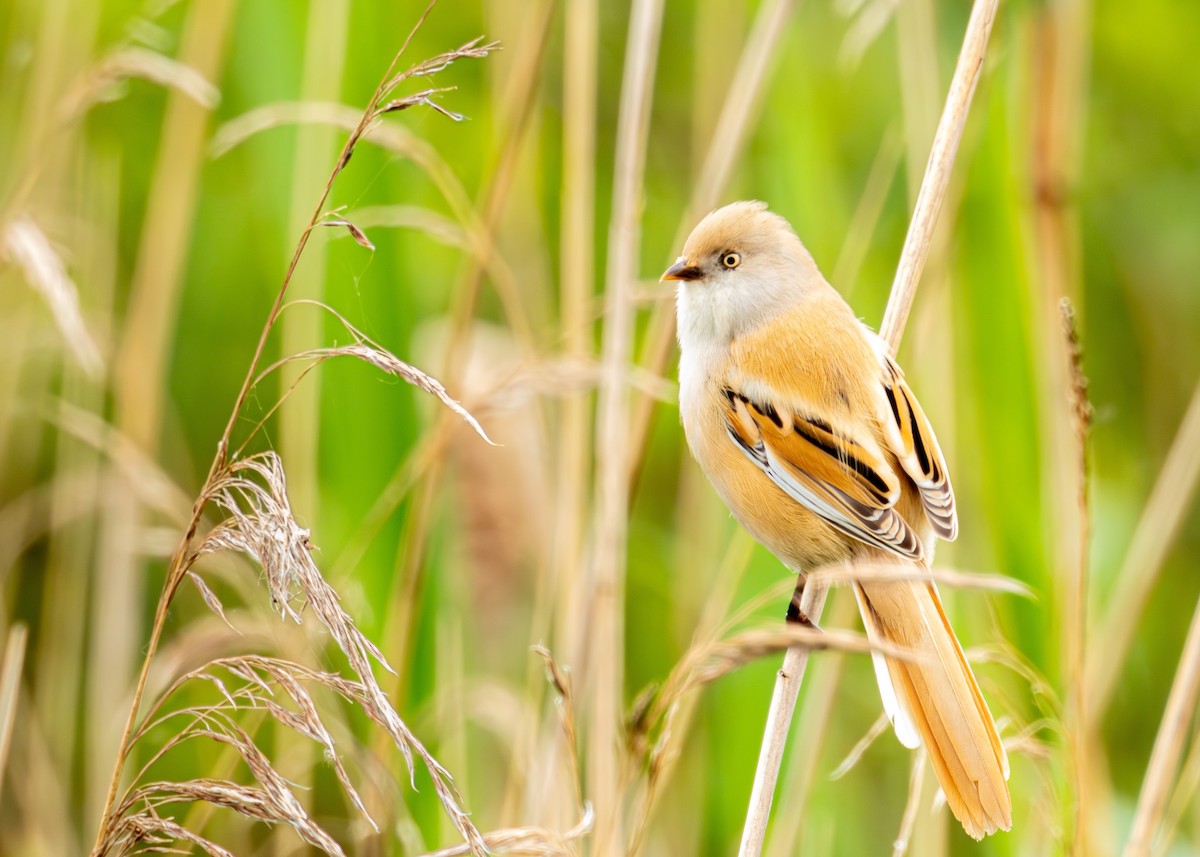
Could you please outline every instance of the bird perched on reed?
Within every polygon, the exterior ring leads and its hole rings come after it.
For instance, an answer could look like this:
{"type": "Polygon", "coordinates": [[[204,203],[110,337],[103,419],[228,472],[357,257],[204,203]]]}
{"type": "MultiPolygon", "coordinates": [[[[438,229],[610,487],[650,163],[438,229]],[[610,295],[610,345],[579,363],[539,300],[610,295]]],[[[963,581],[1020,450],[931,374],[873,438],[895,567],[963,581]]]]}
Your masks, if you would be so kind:
{"type": "MultiPolygon", "coordinates": [[[[950,479],[933,430],[883,341],[863,324],[827,281],[787,222],[758,202],[737,202],[710,213],[692,231],[677,262],[662,277],[677,284],[681,417],[691,451],[731,512],[753,536],[797,574],[833,563],[904,563],[927,567],[938,538],[955,539],[958,522],[950,479]]],[[[901,742],[910,747],[924,745],[952,813],[975,839],[1012,825],[1007,759],[993,719],[946,616],[935,585],[927,580],[858,580],[853,587],[869,639],[913,650],[911,660],[873,656],[884,707],[901,742]]]]}

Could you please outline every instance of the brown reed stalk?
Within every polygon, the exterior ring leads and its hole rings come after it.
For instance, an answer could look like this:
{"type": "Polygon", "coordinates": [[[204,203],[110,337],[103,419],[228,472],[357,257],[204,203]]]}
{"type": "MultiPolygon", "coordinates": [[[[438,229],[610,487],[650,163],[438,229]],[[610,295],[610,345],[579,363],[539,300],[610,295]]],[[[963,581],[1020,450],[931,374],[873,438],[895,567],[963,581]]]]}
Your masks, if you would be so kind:
{"type": "Polygon", "coordinates": [[[1157,837],[1157,844],[1153,851],[1154,857],[1165,857],[1174,841],[1181,821],[1192,804],[1193,799],[1200,784],[1200,742],[1193,740],[1179,769],[1177,780],[1164,813],[1157,837]]]}
{"type": "MultiPolygon", "coordinates": [[[[278,424],[279,451],[288,463],[291,500],[305,511],[310,525],[319,525],[320,517],[317,465],[320,421],[320,375],[291,393],[289,407],[280,413],[278,424]]],[[[335,0],[310,5],[307,20],[300,89],[301,100],[310,102],[335,101],[340,94],[346,54],[349,7],[347,0],[335,0]]],[[[297,129],[287,224],[289,235],[303,228],[309,215],[311,177],[326,168],[329,150],[334,147],[334,130],[324,126],[308,126],[297,129]]],[[[293,354],[312,347],[322,340],[323,317],[316,313],[286,313],[280,321],[280,346],[283,354],[293,354]]],[[[324,239],[308,247],[306,265],[295,273],[289,286],[289,296],[294,299],[322,300],[327,252],[324,239]]],[[[280,390],[287,390],[296,380],[300,368],[288,366],[279,375],[280,390]]]]}
{"type": "MultiPolygon", "coordinates": [[[[999,0],[975,0],[961,50],[910,224],[880,332],[893,354],[898,347],[932,240],[933,232],[947,188],[971,102],[981,71],[999,0]]],[[[807,649],[798,648],[789,650],[778,673],[739,852],[740,857],[758,857],[761,852],[784,744],[807,661],[807,649]]],[[[800,614],[818,624],[826,595],[826,585],[818,581],[796,587],[803,592],[799,605],[800,614]]]]}
{"type": "MultiPolygon", "coordinates": [[[[783,857],[800,852],[801,840],[808,818],[807,808],[817,774],[820,752],[799,752],[793,747],[793,763],[785,774],[781,792],[781,804],[789,810],[777,816],[767,850],[768,857],[783,857]]],[[[815,673],[810,682],[810,689],[800,710],[798,732],[810,746],[823,747],[837,701],[837,689],[846,659],[841,653],[833,652],[814,665],[815,673]]],[[[845,627],[857,614],[857,607],[852,597],[839,597],[834,589],[830,594],[834,602],[830,625],[834,627],[845,627]]]]}
{"type": "Polygon", "coordinates": [[[1071,797],[1067,853],[1093,854],[1101,844],[1091,842],[1088,821],[1094,779],[1089,772],[1100,745],[1094,739],[1098,721],[1088,704],[1087,669],[1093,656],[1087,634],[1090,515],[1086,466],[1087,404],[1074,330],[1061,301],[1082,299],[1078,219],[1070,190],[1078,181],[1088,59],[1089,3],[1065,0],[1040,9],[1033,30],[1034,64],[1030,81],[1032,226],[1035,243],[1033,283],[1038,283],[1036,313],[1040,336],[1033,346],[1046,369],[1038,375],[1038,394],[1044,415],[1040,434],[1045,504],[1054,517],[1048,555],[1052,566],[1063,570],[1056,586],[1063,640],[1062,680],[1069,690],[1063,726],[1066,735],[1071,797]]]}

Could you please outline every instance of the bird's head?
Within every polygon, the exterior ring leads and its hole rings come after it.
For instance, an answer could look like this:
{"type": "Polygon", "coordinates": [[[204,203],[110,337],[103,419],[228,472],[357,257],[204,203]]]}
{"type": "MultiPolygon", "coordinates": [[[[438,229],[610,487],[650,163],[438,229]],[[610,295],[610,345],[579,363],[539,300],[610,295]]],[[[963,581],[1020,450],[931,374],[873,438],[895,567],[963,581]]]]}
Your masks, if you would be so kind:
{"type": "Polygon", "coordinates": [[[684,244],[683,255],[661,276],[663,281],[677,281],[680,341],[687,348],[689,338],[728,340],[767,321],[800,301],[809,290],[826,286],[812,258],[784,218],[767,210],[761,201],[736,202],[711,212],[696,226],[684,244]]]}

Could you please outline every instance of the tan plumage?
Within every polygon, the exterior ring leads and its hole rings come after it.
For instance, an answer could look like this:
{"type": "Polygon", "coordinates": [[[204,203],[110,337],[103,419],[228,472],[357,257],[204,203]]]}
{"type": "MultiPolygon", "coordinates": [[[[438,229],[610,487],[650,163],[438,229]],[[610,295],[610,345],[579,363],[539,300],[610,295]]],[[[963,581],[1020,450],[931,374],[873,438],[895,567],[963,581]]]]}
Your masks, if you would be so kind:
{"type": "MultiPolygon", "coordinates": [[[[953,492],[933,430],[881,339],[858,322],[849,306],[826,281],[788,224],[760,203],[740,202],[712,212],[692,231],[681,258],[662,277],[678,281],[681,413],[690,449],[723,500],[751,534],[796,572],[842,561],[928,563],[938,537],[952,539],[958,534],[953,492]]],[[[991,716],[931,582],[863,582],[854,585],[868,637],[915,649],[919,657],[909,662],[876,657],[876,672],[885,707],[901,741],[910,747],[924,744],[953,814],[976,839],[1011,825],[1007,759],[991,716]]]]}

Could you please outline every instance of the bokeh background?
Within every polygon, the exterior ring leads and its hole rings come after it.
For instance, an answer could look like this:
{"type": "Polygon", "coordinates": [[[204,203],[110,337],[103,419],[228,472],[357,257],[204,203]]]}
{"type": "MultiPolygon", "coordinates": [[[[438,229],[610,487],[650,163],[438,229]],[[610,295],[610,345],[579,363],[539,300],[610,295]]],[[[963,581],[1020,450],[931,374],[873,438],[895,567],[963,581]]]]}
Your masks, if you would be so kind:
{"type": "MultiPolygon", "coordinates": [[[[461,123],[422,106],[386,118],[335,182],[329,204],[368,233],[373,253],[334,228],[315,232],[288,294],[324,301],[393,353],[440,377],[501,445],[489,447],[423,393],[358,362],[332,362],[309,374],[250,444],[282,454],[294,508],[345,608],[397,669],[380,677],[402,716],[454,776],[477,827],[572,827],[590,798],[616,838],[604,849],[585,836],[564,853],[731,854],[738,841],[778,654],[757,659],[674,700],[669,729],[634,716],[698,645],[780,621],[791,587],[777,562],[737,529],[689,458],[675,406],[670,292],[656,282],[700,214],[719,202],[758,197],[789,218],[827,275],[869,324],[878,325],[970,8],[962,0],[666,1],[651,63],[622,84],[632,7],[595,0],[465,0],[438,5],[413,39],[400,67],[485,35],[503,48],[410,85],[454,87],[435,96],[461,123]],[[612,221],[618,119],[635,79],[651,88],[632,220],[612,221]],[[601,362],[607,329],[626,311],[633,322],[615,389],[601,362]],[[593,792],[605,735],[620,743],[615,791],[593,792]],[[571,677],[569,701],[547,682],[539,642],[571,677]],[[616,596],[614,615],[597,618],[596,587],[616,596]],[[596,405],[618,402],[617,437],[596,405]],[[624,276],[626,302],[614,308],[606,293],[624,276]],[[573,718],[577,750],[561,735],[564,711],[573,718]]],[[[5,0],[0,15],[0,615],[8,657],[0,686],[0,853],[81,854],[92,842],[168,557],[177,545],[296,243],[354,120],[424,7],[416,2],[5,0]]],[[[928,777],[917,799],[911,854],[1119,854],[1124,847],[1199,591],[1200,518],[1191,504],[1200,464],[1200,112],[1194,71],[1200,4],[1014,0],[1002,4],[940,228],[899,356],[951,462],[963,535],[939,552],[939,566],[1012,576],[1034,597],[944,588],[949,609],[1011,748],[1014,830],[975,846],[935,803],[928,777]],[[1092,408],[1085,507],[1078,502],[1079,472],[1058,305],[1064,295],[1074,304],[1092,408]],[[1073,623],[1081,562],[1086,572],[1087,630],[1073,623]]],[[[885,732],[836,780],[829,776],[879,720],[879,699],[863,656],[819,653],[804,684],[767,853],[889,854],[909,797],[912,756],[885,732]]],[[[416,854],[458,841],[424,774],[410,790],[402,761],[353,710],[328,700],[329,719],[383,833],[373,834],[344,798],[317,748],[248,714],[247,726],[293,781],[310,813],[353,853],[416,854]]],[[[343,663],[318,625],[283,623],[252,564],[219,558],[201,567],[236,633],[188,586],[176,595],[151,673],[150,698],[179,672],[229,652],[274,652],[329,670],[343,663]]],[[[1164,825],[1154,853],[1200,854],[1199,758],[1188,697],[1183,698],[1184,745],[1167,754],[1164,825]]],[[[180,804],[171,812],[241,855],[304,850],[293,832],[180,804]]],[[[347,340],[345,328],[309,304],[288,308],[267,344],[267,359],[347,340]]],[[[196,742],[159,763],[156,778],[249,777],[229,757],[196,742]]],[[[233,433],[243,439],[297,377],[280,371],[256,387],[233,433]]],[[[822,624],[857,628],[850,594],[835,590],[822,624]]]]}

